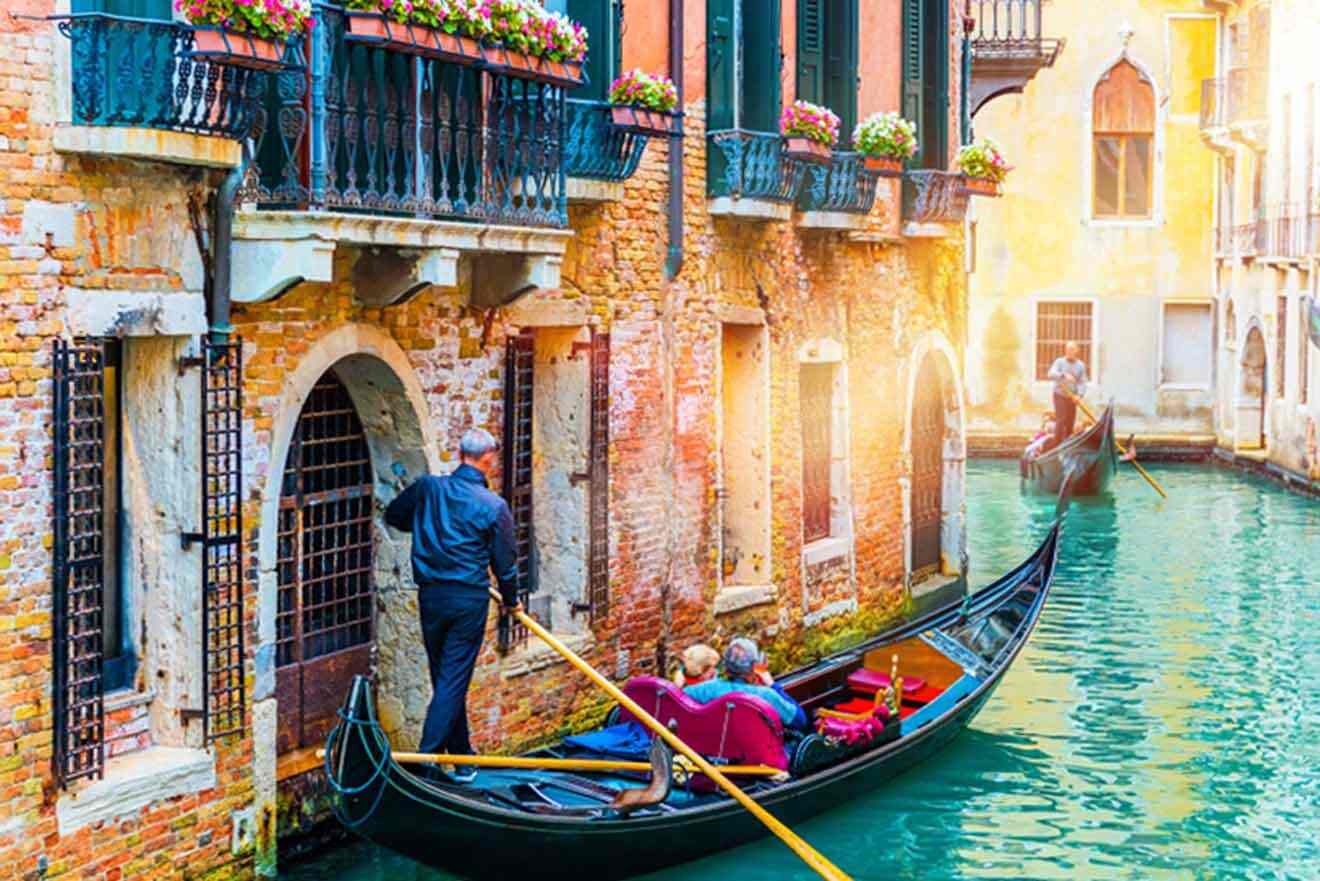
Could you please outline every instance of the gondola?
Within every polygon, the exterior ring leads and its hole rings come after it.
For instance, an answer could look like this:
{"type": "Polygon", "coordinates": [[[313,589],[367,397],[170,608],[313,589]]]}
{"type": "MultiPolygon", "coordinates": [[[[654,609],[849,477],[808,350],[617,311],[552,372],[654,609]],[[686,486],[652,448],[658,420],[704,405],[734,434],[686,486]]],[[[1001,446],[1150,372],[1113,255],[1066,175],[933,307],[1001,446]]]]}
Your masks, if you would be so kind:
{"type": "MultiPolygon", "coordinates": [[[[608,807],[620,790],[647,788],[646,774],[481,769],[473,784],[435,782],[394,761],[376,717],[370,684],[361,676],[353,682],[325,752],[325,765],[339,821],[365,838],[432,867],[473,879],[616,879],[654,871],[747,843],[766,834],[764,826],[699,775],[669,788],[664,800],[625,814],[608,807]]],[[[881,691],[890,698],[902,691],[902,707],[871,742],[852,744],[817,733],[790,736],[775,743],[782,776],[740,779],[745,791],[790,826],[873,790],[877,785],[932,756],[970,723],[1000,682],[1034,630],[1049,592],[1055,569],[1060,525],[1056,523],[1031,558],[991,585],[780,679],[807,711],[870,703],[863,690],[883,679],[897,655],[902,686],[881,691]]],[[[775,762],[763,749],[766,732],[780,739],[786,735],[770,707],[750,695],[731,695],[696,709],[694,718],[679,703],[692,700],[665,680],[643,677],[630,681],[624,691],[668,724],[678,719],[678,735],[717,763],[775,762]],[[699,728],[701,713],[723,714],[717,743],[699,728]]],[[[581,758],[587,754],[571,739],[529,755],[552,758],[581,758]]]]}
{"type": "Polygon", "coordinates": [[[1021,467],[1024,486],[1032,491],[1054,495],[1059,494],[1066,481],[1069,495],[1097,495],[1105,492],[1119,462],[1114,427],[1114,409],[1111,401],[1097,422],[1083,432],[1072,437],[1059,446],[1033,459],[1022,459],[1021,467]]]}

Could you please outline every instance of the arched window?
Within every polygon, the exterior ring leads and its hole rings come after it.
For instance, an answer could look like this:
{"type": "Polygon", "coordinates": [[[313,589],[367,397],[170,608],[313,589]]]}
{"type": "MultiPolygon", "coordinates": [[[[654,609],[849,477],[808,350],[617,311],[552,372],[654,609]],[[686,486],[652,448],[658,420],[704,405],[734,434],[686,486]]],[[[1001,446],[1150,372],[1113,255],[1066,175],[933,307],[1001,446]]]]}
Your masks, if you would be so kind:
{"type": "Polygon", "coordinates": [[[1152,187],[1154,152],[1155,106],[1154,89],[1145,75],[1126,59],[1113,66],[1095,87],[1093,106],[1093,215],[1098,218],[1149,218],[1152,213],[1152,187]]]}

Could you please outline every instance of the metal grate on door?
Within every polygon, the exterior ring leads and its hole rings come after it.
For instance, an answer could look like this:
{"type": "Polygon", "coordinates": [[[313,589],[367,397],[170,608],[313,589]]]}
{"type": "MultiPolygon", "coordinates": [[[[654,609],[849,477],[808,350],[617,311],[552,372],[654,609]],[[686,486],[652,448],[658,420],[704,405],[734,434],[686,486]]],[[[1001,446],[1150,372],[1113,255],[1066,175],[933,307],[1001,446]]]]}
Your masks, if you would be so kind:
{"type": "Polygon", "coordinates": [[[590,478],[589,545],[588,554],[590,614],[593,622],[602,620],[608,615],[610,602],[609,541],[609,394],[610,336],[593,331],[591,342],[590,387],[590,415],[589,474],[590,478]]]}
{"type": "Polygon", "coordinates": [[[831,468],[834,364],[808,364],[802,366],[800,379],[803,470],[803,542],[809,543],[829,536],[831,511],[831,468]]]}
{"type": "Polygon", "coordinates": [[[1095,370],[1092,355],[1092,304],[1088,302],[1041,302],[1037,304],[1036,331],[1036,380],[1047,381],[1049,370],[1055,360],[1063,355],[1067,341],[1075,341],[1079,347],[1081,360],[1086,366],[1089,377],[1094,378],[1095,370]]]}
{"type": "MultiPolygon", "coordinates": [[[[517,564],[518,600],[526,609],[528,597],[535,590],[536,570],[533,525],[533,475],[532,452],[533,422],[534,337],[530,332],[508,337],[506,355],[503,466],[504,496],[510,507],[515,529],[517,564]]],[[[501,616],[499,631],[499,649],[506,651],[524,642],[528,635],[525,627],[508,616],[501,616]]]]}
{"type": "Polygon", "coordinates": [[[945,421],[942,380],[935,360],[928,355],[922,364],[918,375],[913,403],[911,449],[913,471],[911,492],[912,524],[911,567],[914,581],[939,571],[941,553],[940,534],[942,510],[943,452],[945,421]]]}

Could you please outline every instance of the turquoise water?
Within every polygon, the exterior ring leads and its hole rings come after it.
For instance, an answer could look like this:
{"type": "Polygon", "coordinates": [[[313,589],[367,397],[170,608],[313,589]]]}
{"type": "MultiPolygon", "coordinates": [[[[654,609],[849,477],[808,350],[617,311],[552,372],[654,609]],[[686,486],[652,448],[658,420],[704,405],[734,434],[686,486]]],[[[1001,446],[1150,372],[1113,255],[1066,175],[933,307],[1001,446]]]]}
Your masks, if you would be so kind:
{"type": "MultiPolygon", "coordinates": [[[[1253,478],[1197,466],[1151,467],[1171,493],[1163,502],[1128,469],[1116,480],[1113,498],[1077,503],[1069,514],[1054,593],[1032,642],[972,727],[932,761],[861,800],[849,802],[797,830],[856,879],[1130,879],[1144,881],[1320,879],[1320,505],[1253,478]]],[[[1019,495],[1015,463],[976,462],[969,465],[969,522],[974,584],[986,583],[1027,556],[1048,527],[1053,503],[1019,495]]],[[[768,841],[647,877],[649,881],[815,878],[785,847],[768,841]]],[[[363,844],[336,850],[286,873],[299,881],[441,881],[447,877],[363,844]]]]}

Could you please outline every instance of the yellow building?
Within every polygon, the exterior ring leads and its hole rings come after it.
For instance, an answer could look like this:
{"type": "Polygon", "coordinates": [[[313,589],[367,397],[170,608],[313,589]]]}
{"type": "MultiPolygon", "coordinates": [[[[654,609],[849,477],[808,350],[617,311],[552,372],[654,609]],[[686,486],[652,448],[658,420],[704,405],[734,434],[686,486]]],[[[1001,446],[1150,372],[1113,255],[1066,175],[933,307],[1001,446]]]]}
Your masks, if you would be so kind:
{"type": "Polygon", "coordinates": [[[1115,399],[1121,430],[1209,443],[1215,431],[1215,291],[1206,260],[1212,245],[1215,157],[1199,139],[1202,81],[1215,78],[1218,69],[1219,13],[1200,0],[1111,0],[1100,15],[1090,3],[1056,3],[1045,6],[1045,28],[1068,42],[1053,68],[1032,80],[1021,93],[998,96],[976,112],[976,135],[994,140],[1017,170],[1009,175],[1002,199],[976,201],[974,272],[971,279],[967,374],[972,431],[985,442],[996,436],[1017,437],[1034,428],[1050,407],[1051,387],[1044,376],[1068,339],[1079,341],[1093,382],[1087,396],[1093,405],[1115,399]]]}

